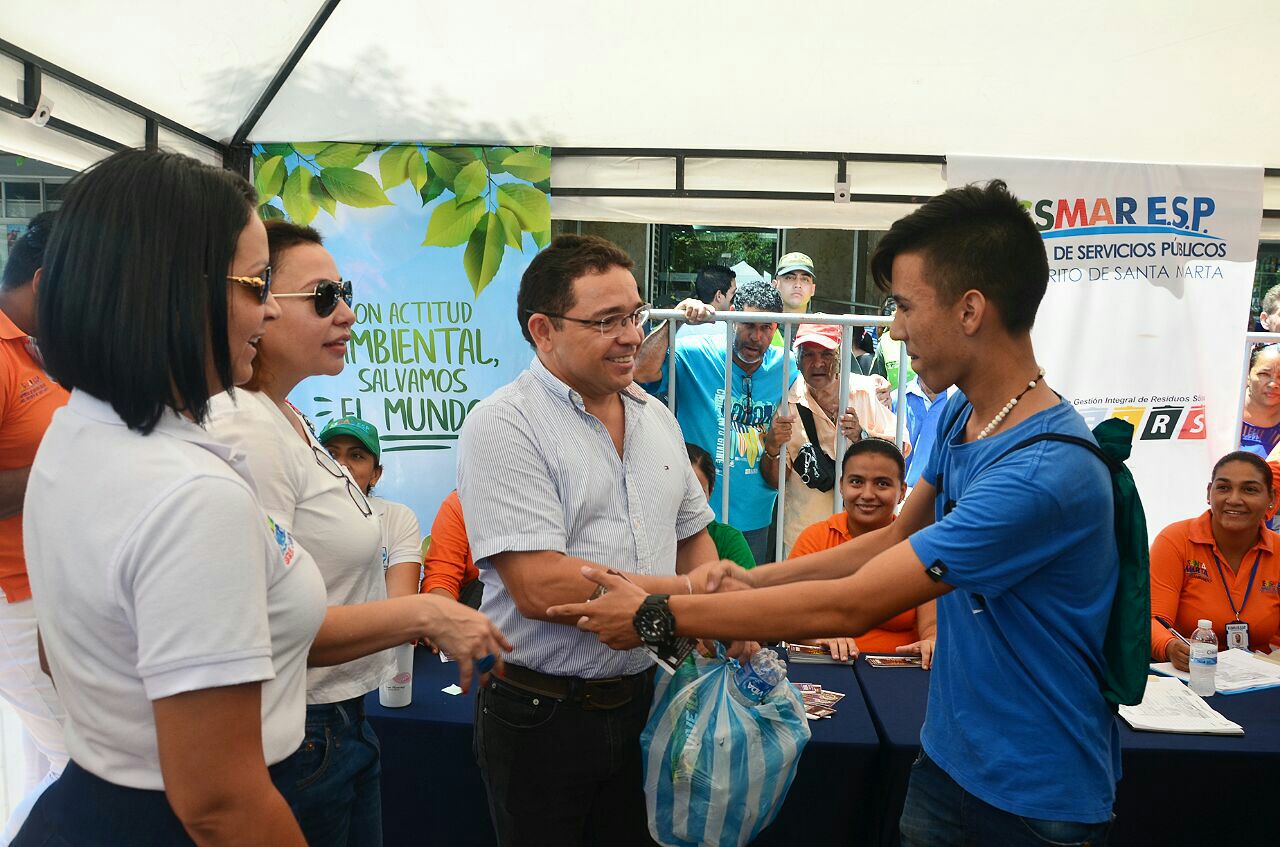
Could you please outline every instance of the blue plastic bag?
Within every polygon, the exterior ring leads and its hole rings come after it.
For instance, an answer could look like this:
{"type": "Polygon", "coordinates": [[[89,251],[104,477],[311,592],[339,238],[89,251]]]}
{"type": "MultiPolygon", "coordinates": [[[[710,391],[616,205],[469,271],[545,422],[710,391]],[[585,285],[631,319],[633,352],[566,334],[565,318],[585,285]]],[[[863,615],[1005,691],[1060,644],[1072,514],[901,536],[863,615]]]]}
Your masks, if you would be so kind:
{"type": "Polygon", "coordinates": [[[742,847],[758,835],[780,811],[810,732],[800,695],[788,681],[776,686],[761,704],[747,705],[734,698],[736,660],[690,656],[673,675],[659,674],[649,719],[641,737],[649,827],[652,838],[669,847],[711,846],[742,847]]]}

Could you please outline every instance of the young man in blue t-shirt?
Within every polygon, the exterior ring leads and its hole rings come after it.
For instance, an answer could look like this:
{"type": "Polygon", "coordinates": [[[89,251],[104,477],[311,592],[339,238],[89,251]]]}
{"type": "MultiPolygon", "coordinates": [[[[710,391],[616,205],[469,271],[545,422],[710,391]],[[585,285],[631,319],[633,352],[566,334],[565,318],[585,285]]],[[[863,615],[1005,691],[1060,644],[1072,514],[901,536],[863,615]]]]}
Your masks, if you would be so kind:
{"type": "MultiPolygon", "coordinates": [[[[675,350],[676,374],[676,416],[686,440],[706,450],[716,462],[716,481],[709,500],[717,520],[741,530],[758,563],[772,562],[774,552],[768,543],[777,491],[762,479],[761,462],[767,461],[765,437],[786,393],[782,380],[793,381],[797,371],[792,357],[770,344],[777,322],[733,324],[733,360],[730,409],[730,466],[727,474],[722,466],[724,453],[724,410],[727,342],[725,333],[687,337],[678,335],[675,350]],[[729,515],[722,514],[722,479],[729,477],[729,515]]],[[[667,391],[668,322],[647,335],[636,356],[634,378],[653,394],[662,397],[667,391]]],[[[778,292],[766,282],[754,281],[738,286],[733,303],[734,309],[749,312],[782,312],[782,302],[778,292]]],[[[677,306],[695,319],[708,314],[703,303],[688,299],[677,306]]],[[[790,415],[779,415],[789,425],[790,415]]]]}
{"type": "Polygon", "coordinates": [[[836,548],[749,572],[721,563],[719,573],[758,589],[721,596],[644,597],[641,590],[605,573],[594,579],[610,592],[589,605],[558,607],[552,613],[586,616],[580,624],[617,648],[666,632],[714,638],[797,639],[833,632],[862,632],[903,611],[938,597],[938,635],[920,761],[914,766],[900,826],[904,845],[1103,843],[1108,832],[1119,764],[1118,731],[1102,692],[1102,650],[1118,569],[1110,478],[1104,465],[1079,446],[1047,441],[1000,456],[1030,436],[1048,431],[1091,437],[1080,415],[1047,385],[1029,336],[1049,275],[1043,243],[1029,216],[1001,181],[947,191],[892,226],[871,260],[876,283],[891,290],[898,306],[890,335],[905,342],[913,367],[935,390],[959,389],[947,402],[929,461],[897,522],[836,548]]]}

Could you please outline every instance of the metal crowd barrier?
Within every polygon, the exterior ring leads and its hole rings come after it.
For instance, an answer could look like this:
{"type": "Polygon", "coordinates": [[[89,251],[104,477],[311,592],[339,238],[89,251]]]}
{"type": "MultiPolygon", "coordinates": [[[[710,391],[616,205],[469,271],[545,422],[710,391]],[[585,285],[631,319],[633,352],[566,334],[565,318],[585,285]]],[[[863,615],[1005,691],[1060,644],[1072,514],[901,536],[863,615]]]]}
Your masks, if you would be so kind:
{"type": "MultiPolygon", "coordinates": [[[[797,324],[833,324],[843,327],[840,349],[839,407],[836,418],[836,443],[833,458],[837,465],[837,481],[832,491],[833,513],[843,509],[839,482],[840,464],[846,445],[840,421],[847,410],[853,327],[889,327],[893,317],[849,314],[836,315],[819,313],[803,314],[731,311],[717,311],[715,323],[778,323],[783,332],[784,352],[790,353],[794,329],[797,324]]],[[[726,375],[723,411],[722,484],[722,521],[730,525],[730,481],[728,471],[731,465],[733,449],[731,424],[734,333],[725,331],[726,375]]],[[[655,309],[650,312],[650,320],[668,320],[673,322],[667,354],[667,386],[668,406],[675,412],[676,385],[675,350],[678,327],[674,324],[686,322],[685,312],[673,309],[655,309]]],[[[777,533],[775,560],[782,560],[785,532],[785,509],[787,469],[784,457],[788,446],[784,444],[779,461],[776,509],[777,533]]],[[[904,441],[906,380],[899,378],[897,387],[895,444],[901,449],[904,441]]],[[[774,414],[788,409],[788,390],[794,375],[789,355],[784,357],[782,371],[782,402],[774,414]]],[[[899,341],[899,375],[903,373],[907,359],[905,344],[899,341]]]]}

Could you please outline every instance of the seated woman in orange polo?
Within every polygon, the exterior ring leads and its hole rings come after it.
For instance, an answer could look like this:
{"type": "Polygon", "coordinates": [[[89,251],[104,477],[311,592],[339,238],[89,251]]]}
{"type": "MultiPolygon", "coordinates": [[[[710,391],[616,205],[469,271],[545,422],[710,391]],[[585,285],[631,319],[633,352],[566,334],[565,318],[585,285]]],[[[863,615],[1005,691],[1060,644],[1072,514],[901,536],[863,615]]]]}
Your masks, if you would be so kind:
{"type": "Polygon", "coordinates": [[[1256,455],[1244,451],[1227,454],[1214,466],[1207,494],[1209,509],[1198,517],[1171,524],[1156,537],[1150,552],[1152,621],[1151,628],[1152,656],[1155,661],[1168,661],[1181,670],[1188,670],[1189,647],[1171,632],[1170,627],[1186,638],[1196,629],[1198,619],[1210,619],[1222,649],[1242,646],[1267,653],[1280,628],[1280,536],[1265,527],[1266,516],[1276,497],[1271,467],[1256,455]]]}
{"type": "MultiPolygon", "coordinates": [[[[892,442],[876,438],[867,438],[850,445],[843,458],[839,483],[845,509],[825,520],[810,525],[800,533],[788,557],[793,558],[840,545],[864,533],[885,527],[894,520],[896,507],[905,497],[905,462],[902,454],[892,442]]],[[[816,642],[827,645],[833,657],[840,660],[856,658],[860,652],[879,653],[913,653],[922,656],[922,666],[927,669],[931,663],[936,632],[936,605],[931,601],[901,614],[860,636],[820,639],[816,642]]]]}

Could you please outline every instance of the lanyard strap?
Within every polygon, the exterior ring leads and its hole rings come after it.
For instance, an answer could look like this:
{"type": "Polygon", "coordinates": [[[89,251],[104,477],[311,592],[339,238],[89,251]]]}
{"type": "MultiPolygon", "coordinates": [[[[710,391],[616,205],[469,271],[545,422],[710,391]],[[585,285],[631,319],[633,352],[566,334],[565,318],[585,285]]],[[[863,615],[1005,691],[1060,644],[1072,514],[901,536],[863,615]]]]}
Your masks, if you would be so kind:
{"type": "Polygon", "coordinates": [[[1237,611],[1230,589],[1225,578],[1224,569],[1215,551],[1212,552],[1213,558],[1219,573],[1222,584],[1236,621],[1239,621],[1249,598],[1260,562],[1261,550],[1259,550],[1253,564],[1243,600],[1237,611]]]}

